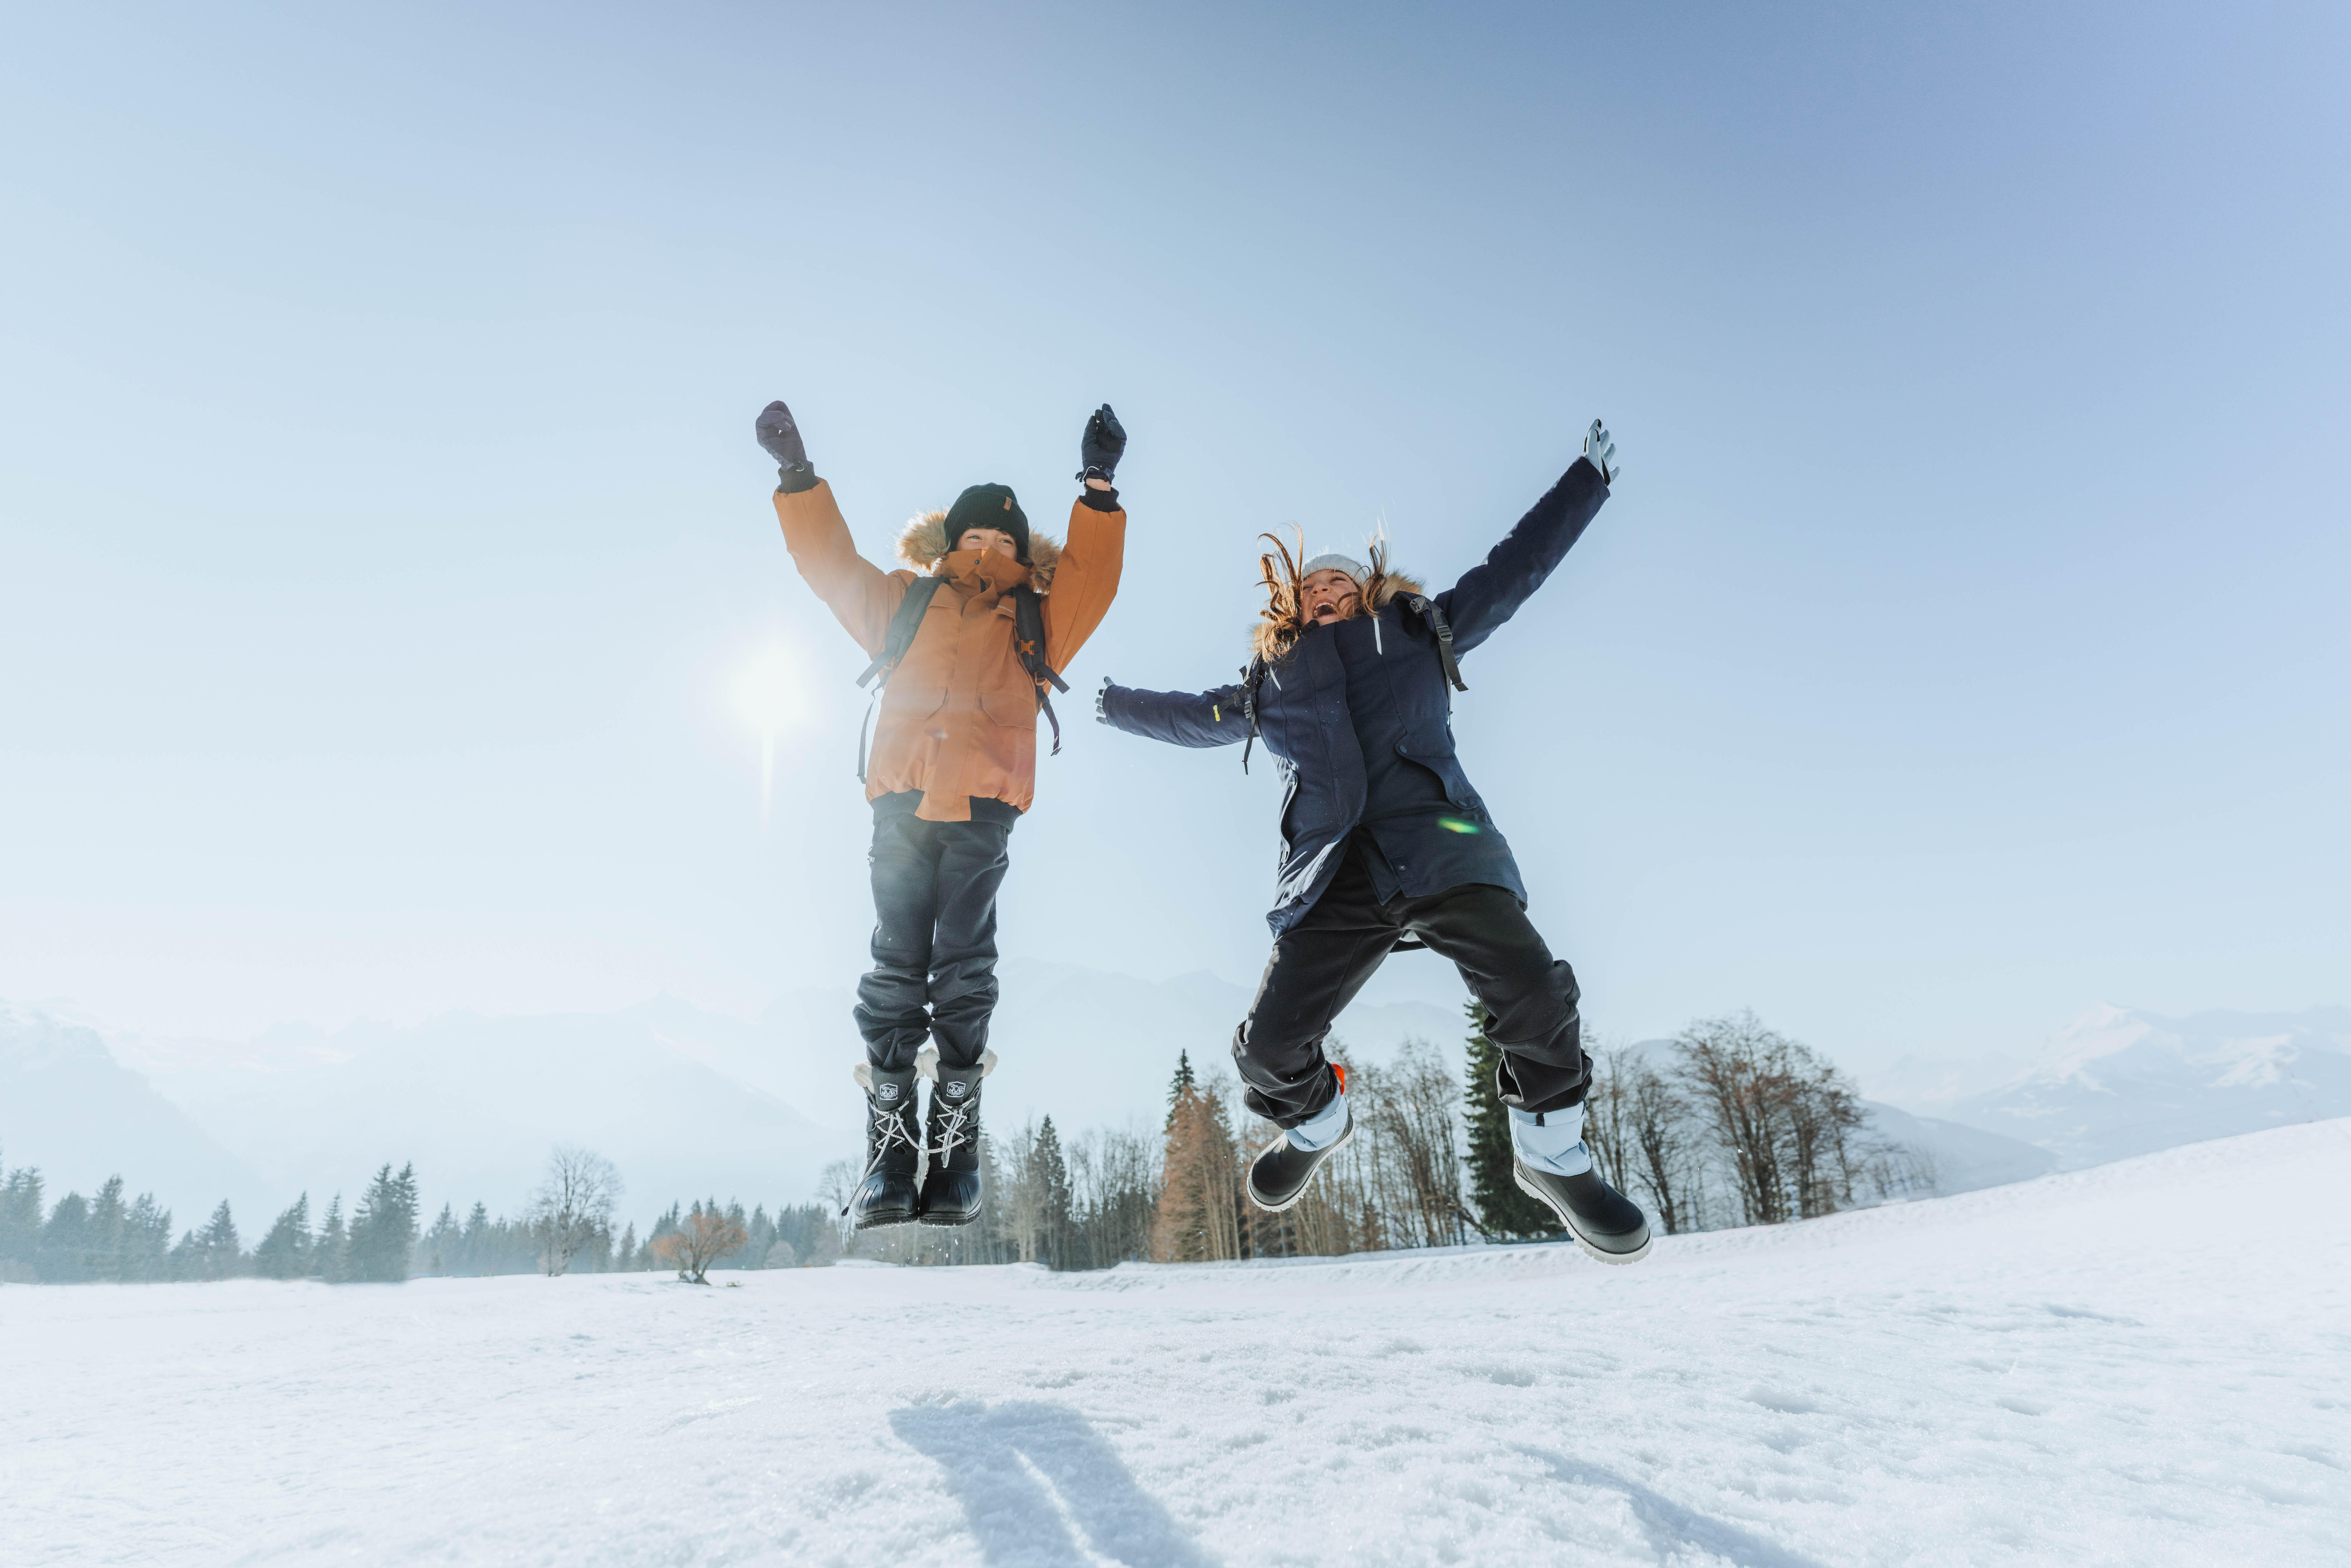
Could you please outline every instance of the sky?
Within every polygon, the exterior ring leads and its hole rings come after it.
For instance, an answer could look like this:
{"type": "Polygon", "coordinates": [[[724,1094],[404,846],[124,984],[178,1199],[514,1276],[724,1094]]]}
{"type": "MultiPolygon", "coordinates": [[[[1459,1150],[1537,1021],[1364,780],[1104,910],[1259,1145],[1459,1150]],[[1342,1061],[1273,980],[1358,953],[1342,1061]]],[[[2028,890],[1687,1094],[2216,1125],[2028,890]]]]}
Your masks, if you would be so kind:
{"type": "MultiPolygon", "coordinates": [[[[1441,588],[1481,558],[1607,419],[1625,470],[1596,524],[1517,619],[1468,661],[1455,720],[1465,764],[1519,854],[1538,925],[1578,970],[1593,1025],[1630,1040],[1739,1007],[1851,1062],[2031,1051],[2091,1005],[2289,1010],[2351,999],[2351,556],[2341,464],[2351,444],[2351,17],[2312,5],[1029,7],[52,7],[12,19],[0,102],[0,993],[150,1036],[246,1037],[272,1024],[616,1009],[661,992],[747,1017],[796,988],[844,987],[866,963],[865,813],[852,771],[864,659],[791,571],[751,422],[770,397],[789,399],[869,559],[884,559],[902,520],[981,479],[1012,483],[1037,527],[1061,531],[1085,414],[1108,399],[1128,426],[1129,559],[1118,603],[1078,659],[1003,899],[1004,949],[1157,979],[1202,969],[1246,982],[1263,966],[1276,838],[1272,769],[1120,736],[1085,721],[1099,682],[1199,689],[1231,678],[1256,608],[1254,536],[1297,525],[1314,549],[1353,549],[1384,525],[1398,564],[1441,588]],[[747,705],[745,671],[784,672],[780,693],[747,705]]],[[[1374,995],[1458,996],[1438,960],[1397,957],[1374,995]]]]}

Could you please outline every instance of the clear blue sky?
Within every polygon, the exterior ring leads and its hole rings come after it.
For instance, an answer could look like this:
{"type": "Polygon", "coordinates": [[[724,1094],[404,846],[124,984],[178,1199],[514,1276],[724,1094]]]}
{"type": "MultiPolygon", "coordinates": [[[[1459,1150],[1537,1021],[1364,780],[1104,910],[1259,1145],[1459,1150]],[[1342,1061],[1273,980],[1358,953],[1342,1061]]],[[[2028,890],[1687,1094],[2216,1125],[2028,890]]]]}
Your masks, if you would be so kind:
{"type": "MultiPolygon", "coordinates": [[[[1083,415],[1106,397],[1131,429],[1127,585],[1073,685],[1208,685],[1240,663],[1257,530],[1296,521],[1318,548],[1349,547],[1384,517],[1399,561],[1441,585],[1481,556],[1606,415],[1628,465],[1616,497],[1550,586],[1468,664],[1461,747],[1604,1030],[1636,1037],[1738,1005],[1851,1060],[2028,1050],[2090,1003],[2293,1009],[2351,997],[2351,577],[2344,467],[2351,444],[2351,24],[2335,5],[1945,7],[867,7],[42,8],[13,18],[0,88],[0,991],[157,1033],[239,1034],[273,1021],[619,1006],[660,989],[743,1013],[795,987],[845,986],[863,964],[865,815],[851,772],[862,659],[789,570],[749,424],[768,397],[788,397],[871,555],[911,512],[995,478],[1058,527],[1083,415]],[[762,829],[758,740],[728,699],[737,671],[780,650],[805,676],[762,829]]],[[[1257,972],[1274,848],[1271,776],[1075,723],[1016,840],[1006,947],[1142,975],[1257,972]]],[[[1445,996],[1451,979],[1426,956],[1396,962],[1394,987],[1445,996]]]]}

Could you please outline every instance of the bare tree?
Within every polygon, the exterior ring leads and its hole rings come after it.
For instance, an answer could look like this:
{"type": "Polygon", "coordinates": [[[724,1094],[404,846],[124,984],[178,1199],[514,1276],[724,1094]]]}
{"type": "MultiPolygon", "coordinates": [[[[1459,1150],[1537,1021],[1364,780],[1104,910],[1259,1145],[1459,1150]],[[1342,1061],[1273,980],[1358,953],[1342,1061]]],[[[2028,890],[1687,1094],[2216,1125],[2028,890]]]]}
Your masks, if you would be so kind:
{"type": "Polygon", "coordinates": [[[679,1228],[657,1238],[651,1245],[656,1259],[677,1269],[679,1279],[706,1285],[706,1271],[714,1262],[742,1247],[747,1239],[747,1228],[714,1205],[706,1208],[699,1202],[680,1223],[679,1228]]]}
{"type": "Polygon", "coordinates": [[[1597,1050],[1587,1047],[1587,1061],[1591,1075],[1585,1100],[1584,1140],[1600,1176],[1620,1191],[1632,1190],[1632,1145],[1625,1110],[1625,1078],[1637,1061],[1625,1049],[1597,1050]]]}
{"type": "Polygon", "coordinates": [[[608,1233],[614,1207],[622,1190],[622,1178],[612,1163],[594,1152],[572,1145],[559,1145],[551,1152],[541,1186],[532,1199],[528,1218],[541,1248],[543,1271],[550,1277],[565,1273],[576,1254],[601,1232],[608,1233]]]}
{"type": "Polygon", "coordinates": [[[1612,1058],[1608,1078],[1613,1086],[1612,1119],[1621,1124],[1621,1132],[1612,1129],[1625,1169],[1650,1198],[1656,1215],[1667,1235],[1698,1228],[1703,1223],[1703,1158],[1687,1101],[1647,1059],[1625,1051],[1612,1058]]]}
{"type": "Polygon", "coordinates": [[[1863,1134],[1865,1119],[1858,1092],[1833,1062],[1767,1028],[1750,1012],[1693,1023],[1677,1037],[1676,1075],[1710,1134],[1735,1183],[1744,1223],[1766,1224],[1830,1213],[1853,1203],[1855,1184],[1882,1149],[1863,1134]]]}
{"type": "Polygon", "coordinates": [[[1388,1220],[1386,1244],[1395,1247],[1455,1246],[1464,1239],[1461,1167],[1455,1133],[1461,1089],[1451,1070],[1427,1040],[1416,1039],[1405,1041],[1391,1066],[1350,1073],[1350,1099],[1361,1101],[1356,1120],[1373,1139],[1373,1168],[1388,1220]]]}

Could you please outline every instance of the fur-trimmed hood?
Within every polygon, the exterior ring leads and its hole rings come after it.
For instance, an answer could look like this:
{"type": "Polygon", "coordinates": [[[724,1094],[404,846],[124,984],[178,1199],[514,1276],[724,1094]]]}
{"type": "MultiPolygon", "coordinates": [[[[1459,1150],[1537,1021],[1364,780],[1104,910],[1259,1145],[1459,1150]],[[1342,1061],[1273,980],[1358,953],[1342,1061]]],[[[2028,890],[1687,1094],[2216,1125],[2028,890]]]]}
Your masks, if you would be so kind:
{"type": "MultiPolygon", "coordinates": [[[[909,520],[900,534],[896,549],[897,558],[917,571],[927,573],[950,551],[946,529],[947,512],[943,509],[925,512],[909,520]]],[[[1029,532],[1029,561],[1031,586],[1040,596],[1049,593],[1063,547],[1059,540],[1031,526],[1029,532]]]]}

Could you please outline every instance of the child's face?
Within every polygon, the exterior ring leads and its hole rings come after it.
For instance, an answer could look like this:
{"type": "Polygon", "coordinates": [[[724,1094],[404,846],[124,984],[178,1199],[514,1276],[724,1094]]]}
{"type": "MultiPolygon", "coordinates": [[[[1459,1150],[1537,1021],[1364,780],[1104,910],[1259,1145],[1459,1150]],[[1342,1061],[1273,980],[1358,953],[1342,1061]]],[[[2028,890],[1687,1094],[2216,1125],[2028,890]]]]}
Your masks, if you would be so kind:
{"type": "Polygon", "coordinates": [[[1017,554],[1015,543],[1011,536],[1000,530],[992,528],[972,528],[965,531],[955,547],[957,550],[984,552],[990,550],[1010,557],[1017,554]]]}
{"type": "Polygon", "coordinates": [[[1307,619],[1320,623],[1336,621],[1347,613],[1349,604],[1359,597],[1359,591],[1356,582],[1345,573],[1333,569],[1326,569],[1309,575],[1302,583],[1303,601],[1302,607],[1307,619]]]}

